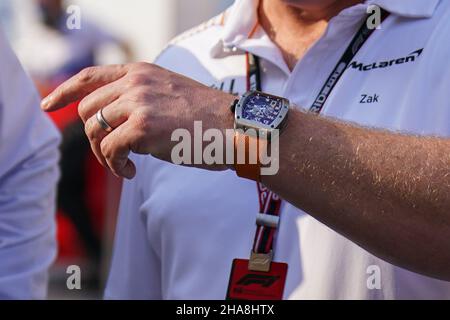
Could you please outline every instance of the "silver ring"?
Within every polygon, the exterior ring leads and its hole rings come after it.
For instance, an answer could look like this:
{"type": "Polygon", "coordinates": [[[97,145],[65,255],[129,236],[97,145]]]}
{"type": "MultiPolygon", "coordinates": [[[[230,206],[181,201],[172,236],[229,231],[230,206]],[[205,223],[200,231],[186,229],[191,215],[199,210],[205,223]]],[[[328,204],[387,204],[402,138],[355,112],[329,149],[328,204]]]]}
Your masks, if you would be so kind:
{"type": "Polygon", "coordinates": [[[113,129],[105,119],[102,112],[103,109],[100,109],[96,114],[96,118],[98,122],[102,129],[103,129],[107,132],[110,133],[114,130],[113,129]]]}

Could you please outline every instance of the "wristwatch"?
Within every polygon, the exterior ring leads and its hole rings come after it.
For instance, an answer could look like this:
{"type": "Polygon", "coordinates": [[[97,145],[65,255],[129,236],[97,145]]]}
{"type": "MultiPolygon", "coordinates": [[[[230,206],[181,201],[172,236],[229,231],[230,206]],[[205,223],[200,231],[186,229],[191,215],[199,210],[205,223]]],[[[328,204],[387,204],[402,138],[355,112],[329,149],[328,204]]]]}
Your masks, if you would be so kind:
{"type": "Polygon", "coordinates": [[[261,162],[261,155],[263,151],[267,152],[266,150],[275,130],[279,130],[278,133],[281,133],[287,121],[290,103],[288,99],[257,91],[249,91],[233,103],[232,110],[235,116],[234,126],[235,132],[234,142],[235,162],[235,168],[238,176],[260,182],[261,162]],[[250,152],[256,150],[256,155],[250,152]],[[245,158],[242,155],[244,150],[245,158]]]}

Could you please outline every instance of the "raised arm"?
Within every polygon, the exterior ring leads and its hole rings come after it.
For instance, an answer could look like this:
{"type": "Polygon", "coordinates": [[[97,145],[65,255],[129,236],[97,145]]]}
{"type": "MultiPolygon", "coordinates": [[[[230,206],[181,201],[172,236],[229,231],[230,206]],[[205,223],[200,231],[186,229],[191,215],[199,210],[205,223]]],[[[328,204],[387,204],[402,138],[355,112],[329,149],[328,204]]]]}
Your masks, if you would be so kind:
{"type": "MultiPolygon", "coordinates": [[[[263,182],[282,197],[374,254],[401,267],[441,279],[450,280],[450,139],[415,137],[360,127],[292,110],[287,128],[280,137],[280,169],[277,175],[263,177],[263,182]]],[[[86,131],[97,157],[117,175],[132,178],[136,174],[134,165],[128,158],[129,152],[149,154],[171,162],[171,135],[177,128],[186,128],[192,133],[194,121],[202,121],[204,130],[211,128],[223,130],[233,127],[233,117],[228,107],[235,97],[209,88],[192,80],[153,65],[141,63],[123,66],[113,66],[88,69],[64,84],[41,104],[47,112],[63,107],[73,100],[82,99],[79,112],[86,125],[86,131]],[[108,133],[99,124],[95,115],[101,109],[113,132],[108,133]]],[[[201,167],[212,170],[225,170],[225,165],[201,165],[201,167]]]]}

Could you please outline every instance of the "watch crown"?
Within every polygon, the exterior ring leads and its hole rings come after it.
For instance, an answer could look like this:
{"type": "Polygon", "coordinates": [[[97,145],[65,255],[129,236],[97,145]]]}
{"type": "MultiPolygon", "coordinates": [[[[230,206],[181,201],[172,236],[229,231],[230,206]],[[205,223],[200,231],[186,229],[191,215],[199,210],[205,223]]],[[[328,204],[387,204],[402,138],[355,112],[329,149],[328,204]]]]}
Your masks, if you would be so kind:
{"type": "Polygon", "coordinates": [[[235,114],[236,107],[239,102],[239,99],[235,99],[232,103],[231,102],[230,109],[233,114],[235,114]]]}

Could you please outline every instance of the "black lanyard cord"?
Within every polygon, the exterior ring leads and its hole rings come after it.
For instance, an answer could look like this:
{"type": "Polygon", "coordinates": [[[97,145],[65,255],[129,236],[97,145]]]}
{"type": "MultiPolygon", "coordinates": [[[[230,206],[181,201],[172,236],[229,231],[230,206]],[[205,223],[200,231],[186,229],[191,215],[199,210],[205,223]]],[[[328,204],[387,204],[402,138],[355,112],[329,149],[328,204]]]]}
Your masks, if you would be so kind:
{"type": "MultiPolygon", "coordinates": [[[[309,110],[315,113],[320,113],[334,88],[356,55],[377,28],[369,28],[367,24],[367,19],[365,19],[363,24],[353,38],[349,45],[329,76],[309,110]]],[[[250,53],[247,53],[247,90],[253,90],[262,91],[261,76],[261,69],[259,57],[256,56],[250,53]]],[[[381,8],[381,23],[389,16],[389,12],[381,8]]]]}
{"type": "MultiPolygon", "coordinates": [[[[319,114],[322,110],[331,93],[342,76],[356,55],[376,29],[367,27],[366,19],[352,40],[337,64],[329,76],[309,110],[311,112],[319,114]]],[[[281,207],[281,199],[276,195],[262,185],[257,182],[258,193],[260,205],[260,214],[266,214],[279,216],[281,207]]],[[[247,70],[247,90],[253,90],[262,91],[261,78],[261,70],[259,57],[247,52],[246,56],[247,70]]],[[[273,250],[273,245],[275,228],[263,226],[258,226],[256,232],[254,240],[253,249],[254,253],[268,253],[273,250]]],[[[381,22],[383,22],[390,14],[382,8],[381,22]]]]}

